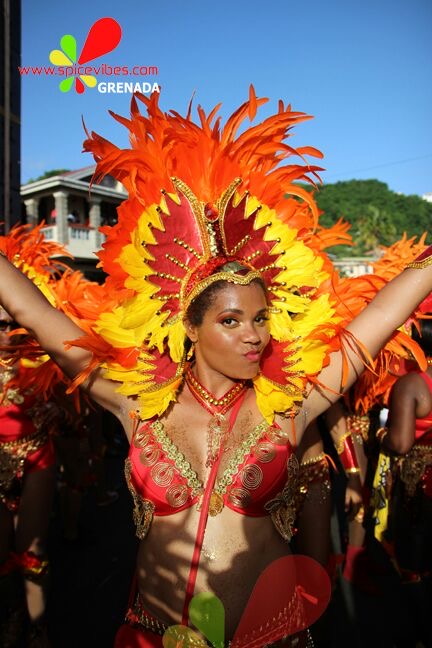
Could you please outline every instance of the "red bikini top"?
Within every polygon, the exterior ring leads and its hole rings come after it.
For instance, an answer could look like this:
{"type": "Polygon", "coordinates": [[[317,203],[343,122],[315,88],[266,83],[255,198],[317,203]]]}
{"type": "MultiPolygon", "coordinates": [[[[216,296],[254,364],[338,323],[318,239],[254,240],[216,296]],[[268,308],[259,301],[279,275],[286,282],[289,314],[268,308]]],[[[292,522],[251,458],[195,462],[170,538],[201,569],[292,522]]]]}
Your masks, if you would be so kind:
{"type": "MultiPolygon", "coordinates": [[[[427,416],[422,418],[417,419],[415,424],[416,428],[415,433],[416,443],[421,439],[421,443],[430,443],[431,441],[432,433],[425,435],[425,433],[428,429],[432,428],[432,409],[427,416]]],[[[426,383],[432,395],[432,378],[425,372],[420,372],[419,374],[423,379],[426,383]]]]}
{"type": "MultiPolygon", "coordinates": [[[[203,485],[191,465],[167,435],[162,422],[158,419],[144,425],[134,434],[126,463],[126,474],[128,483],[135,501],[137,496],[151,506],[155,515],[169,515],[190,507],[197,502],[203,491],[203,485]]],[[[279,427],[269,426],[264,420],[254,428],[240,445],[223,473],[216,481],[214,491],[223,498],[224,505],[239,513],[251,516],[262,516],[267,514],[264,508],[265,504],[283,490],[287,480],[287,461],[294,452],[285,434],[279,427]]]]}

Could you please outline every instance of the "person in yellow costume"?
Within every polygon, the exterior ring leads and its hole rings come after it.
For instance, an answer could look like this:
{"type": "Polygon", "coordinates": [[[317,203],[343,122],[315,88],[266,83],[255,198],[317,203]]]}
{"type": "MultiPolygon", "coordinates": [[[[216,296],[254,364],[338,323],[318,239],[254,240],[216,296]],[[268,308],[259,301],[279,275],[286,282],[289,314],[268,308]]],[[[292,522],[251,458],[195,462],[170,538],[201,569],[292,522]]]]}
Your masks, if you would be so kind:
{"type": "MultiPolygon", "coordinates": [[[[131,119],[114,116],[130,130],[131,149],[122,150],[93,133],[84,144],[97,161],[96,180],[108,172],[123,183],[130,196],[119,208],[119,224],[103,230],[107,238],[100,256],[112,294],[118,295],[118,305],[100,314],[91,331],[84,331],[46,301],[41,293],[6,258],[0,258],[0,302],[57,362],[63,371],[120,420],[132,445],[125,471],[135,504],[134,517],[141,542],[137,559],[137,594],[128,617],[141,630],[139,646],[161,646],[161,636],[168,625],[188,621],[188,605],[194,592],[212,591],[225,605],[226,640],[231,640],[258,576],[271,562],[288,553],[295,514],[295,485],[303,482],[295,450],[307,425],[340,396],[432,288],[432,255],[430,250],[381,290],[353,320],[338,295],[334,272],[322,249],[344,235],[339,225],[329,232],[320,227],[314,197],[294,181],[311,182],[320,170],[306,161],[306,156],[321,156],[313,147],[292,148],[285,141],[293,125],[308,118],[280,102],[277,114],[236,134],[245,117],[252,119],[263,102],[251,89],[249,99],[222,126],[215,110],[207,116],[200,107],[198,123],[175,112],[161,112],[157,95],[133,97],[131,119]],[[146,105],[147,116],[139,114],[137,99],[146,105]],[[286,162],[296,156],[300,163],[286,162]]],[[[325,462],[318,456],[315,472],[325,471],[325,462]]],[[[309,468],[315,457],[303,457],[309,468]]]]}

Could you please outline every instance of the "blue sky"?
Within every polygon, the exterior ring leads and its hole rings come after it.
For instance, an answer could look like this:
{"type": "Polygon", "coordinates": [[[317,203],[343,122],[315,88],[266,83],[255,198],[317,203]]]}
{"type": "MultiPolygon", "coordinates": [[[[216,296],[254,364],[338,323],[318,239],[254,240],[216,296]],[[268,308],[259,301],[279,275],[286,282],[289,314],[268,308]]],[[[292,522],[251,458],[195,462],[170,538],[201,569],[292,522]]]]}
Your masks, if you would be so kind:
{"type": "MultiPolygon", "coordinates": [[[[247,97],[250,82],[254,84],[257,95],[271,98],[260,114],[264,117],[277,109],[278,98],[316,118],[298,127],[292,145],[312,145],[324,151],[324,181],[377,178],[396,191],[411,195],[432,192],[432,130],[430,124],[432,100],[432,47],[431,43],[432,3],[428,0],[348,0],[296,2],[289,0],[221,0],[217,2],[190,0],[151,3],[144,1],[76,0],[71,4],[42,0],[22,0],[22,66],[49,65],[49,51],[58,48],[62,35],[73,34],[81,48],[92,22],[107,15],[116,19],[122,27],[122,40],[114,51],[96,60],[93,64],[158,66],[159,76],[140,80],[158,82],[162,88],[161,106],[184,113],[192,95],[207,111],[222,100],[221,114],[227,118],[247,97]]],[[[77,169],[92,163],[90,155],[81,153],[83,137],[82,116],[89,127],[121,146],[127,146],[126,131],[108,115],[108,108],[127,116],[131,94],[103,94],[93,87],[81,95],[58,91],[59,77],[22,76],[22,182],[53,168],[77,169]]],[[[113,81],[107,77],[98,77],[98,81],[113,81]]]]}

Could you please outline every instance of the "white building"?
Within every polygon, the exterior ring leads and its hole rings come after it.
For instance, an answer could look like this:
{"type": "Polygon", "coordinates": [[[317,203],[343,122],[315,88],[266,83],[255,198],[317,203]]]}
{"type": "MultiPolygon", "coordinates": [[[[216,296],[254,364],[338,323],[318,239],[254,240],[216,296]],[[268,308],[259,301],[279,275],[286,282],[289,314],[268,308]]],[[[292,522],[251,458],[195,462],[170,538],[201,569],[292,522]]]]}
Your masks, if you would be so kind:
{"type": "Polygon", "coordinates": [[[44,231],[47,239],[62,243],[75,258],[77,267],[84,270],[94,268],[97,262],[96,252],[101,248],[103,236],[99,231],[100,225],[113,224],[117,221],[116,207],[128,196],[123,187],[111,176],[106,176],[100,184],[93,184],[90,190],[90,183],[95,169],[95,165],[78,170],[66,172],[40,180],[21,185],[21,197],[24,204],[27,222],[33,224],[45,223],[44,231]]]}

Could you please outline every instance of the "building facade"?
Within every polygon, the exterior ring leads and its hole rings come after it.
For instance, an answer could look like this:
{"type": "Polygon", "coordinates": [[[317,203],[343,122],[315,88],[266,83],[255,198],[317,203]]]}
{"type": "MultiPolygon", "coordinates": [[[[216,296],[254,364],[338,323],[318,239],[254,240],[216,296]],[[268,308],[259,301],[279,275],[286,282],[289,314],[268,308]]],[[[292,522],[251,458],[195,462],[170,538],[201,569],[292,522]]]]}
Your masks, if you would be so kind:
{"type": "Polygon", "coordinates": [[[31,225],[44,224],[43,230],[46,238],[63,244],[74,257],[73,266],[85,273],[88,278],[99,280],[101,272],[96,270],[97,259],[96,252],[101,248],[104,238],[99,229],[101,225],[114,225],[117,220],[116,208],[127,196],[123,186],[111,176],[105,176],[101,183],[89,186],[96,166],[91,166],[75,171],[70,171],[28,183],[21,187],[21,197],[25,210],[25,221],[31,225]]]}

